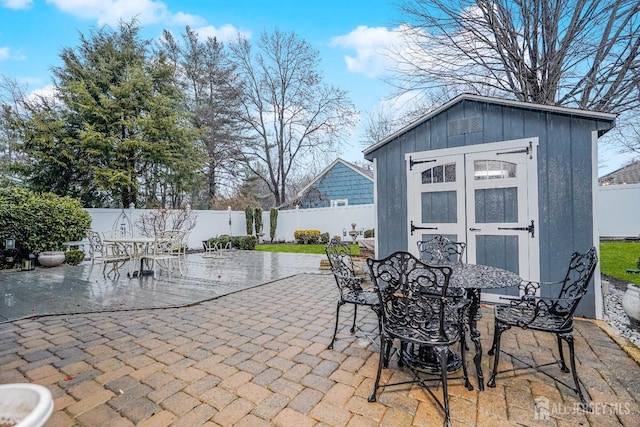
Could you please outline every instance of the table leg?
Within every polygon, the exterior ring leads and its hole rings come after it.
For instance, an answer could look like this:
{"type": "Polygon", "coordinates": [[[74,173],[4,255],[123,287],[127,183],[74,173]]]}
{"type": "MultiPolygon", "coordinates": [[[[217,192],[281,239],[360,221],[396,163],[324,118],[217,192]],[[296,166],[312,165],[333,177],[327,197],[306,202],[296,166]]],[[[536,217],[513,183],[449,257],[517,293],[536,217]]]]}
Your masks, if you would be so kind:
{"type": "Polygon", "coordinates": [[[473,360],[476,368],[479,390],[484,390],[484,378],[481,366],[482,354],[482,348],[480,340],[480,333],[477,327],[477,321],[481,318],[480,301],[480,289],[474,288],[467,289],[467,296],[471,301],[469,312],[469,330],[471,339],[475,345],[476,353],[473,360]]]}

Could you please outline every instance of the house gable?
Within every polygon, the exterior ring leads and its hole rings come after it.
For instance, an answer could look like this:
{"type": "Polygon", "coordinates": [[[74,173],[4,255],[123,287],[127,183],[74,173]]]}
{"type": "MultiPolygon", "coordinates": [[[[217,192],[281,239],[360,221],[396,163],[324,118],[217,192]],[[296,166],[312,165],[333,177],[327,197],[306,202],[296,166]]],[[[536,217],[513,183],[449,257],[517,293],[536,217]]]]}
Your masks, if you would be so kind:
{"type": "Polygon", "coordinates": [[[337,159],[320,174],[308,185],[298,193],[301,208],[309,208],[326,207],[331,206],[332,201],[347,205],[373,204],[373,178],[365,171],[341,159],[337,159]]]}

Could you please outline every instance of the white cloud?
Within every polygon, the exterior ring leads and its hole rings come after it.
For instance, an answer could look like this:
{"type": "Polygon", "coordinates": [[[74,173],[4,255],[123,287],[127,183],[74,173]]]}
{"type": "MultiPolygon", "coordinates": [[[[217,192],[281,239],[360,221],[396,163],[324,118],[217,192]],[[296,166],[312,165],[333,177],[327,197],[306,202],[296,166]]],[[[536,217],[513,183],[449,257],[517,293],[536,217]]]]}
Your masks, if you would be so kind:
{"type": "Polygon", "coordinates": [[[0,47],[0,61],[5,60],[9,58],[9,47],[5,47],[7,46],[3,47],[0,47]]]}
{"type": "Polygon", "coordinates": [[[365,26],[359,26],[348,34],[332,38],[330,44],[332,46],[355,50],[357,55],[353,56],[346,55],[344,58],[348,70],[355,73],[361,73],[371,78],[375,78],[384,74],[389,68],[390,59],[387,52],[390,47],[400,39],[400,35],[394,30],[390,30],[384,27],[379,27],[373,28],[365,26]]]}
{"type": "Polygon", "coordinates": [[[0,0],[0,5],[1,5],[6,8],[19,10],[17,9],[26,9],[30,8],[33,2],[33,0],[0,0]]]}
{"type": "Polygon", "coordinates": [[[121,20],[128,21],[135,16],[142,25],[163,22],[175,25],[201,25],[205,20],[198,16],[180,12],[174,14],[169,11],[165,3],[153,0],[47,0],[47,3],[54,4],[59,10],[82,19],[96,20],[99,25],[115,25],[121,20]]]}
{"type": "Polygon", "coordinates": [[[250,39],[252,35],[250,31],[240,30],[236,28],[230,24],[226,24],[219,28],[210,25],[194,29],[197,33],[200,40],[203,40],[209,37],[216,37],[219,41],[226,42],[234,39],[239,32],[245,39],[250,39]]]}
{"type": "Polygon", "coordinates": [[[26,94],[26,101],[32,103],[37,103],[41,101],[41,100],[45,100],[50,103],[60,103],[57,99],[58,89],[53,85],[48,83],[48,85],[34,90],[26,94]]]}
{"type": "Polygon", "coordinates": [[[183,12],[179,12],[175,14],[170,18],[170,23],[174,25],[187,26],[185,25],[194,26],[202,25],[206,22],[204,19],[196,15],[188,14],[183,12]]]}

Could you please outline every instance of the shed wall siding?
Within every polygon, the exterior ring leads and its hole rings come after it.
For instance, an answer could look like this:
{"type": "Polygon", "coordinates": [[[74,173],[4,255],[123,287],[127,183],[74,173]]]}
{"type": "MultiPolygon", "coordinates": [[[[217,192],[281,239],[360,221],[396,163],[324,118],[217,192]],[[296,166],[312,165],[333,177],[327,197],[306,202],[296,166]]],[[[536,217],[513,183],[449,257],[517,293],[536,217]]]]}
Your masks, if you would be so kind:
{"type": "MultiPolygon", "coordinates": [[[[367,157],[377,159],[378,242],[379,256],[384,256],[394,251],[407,249],[408,239],[405,153],[473,145],[532,137],[539,137],[537,158],[538,174],[538,184],[539,222],[536,227],[536,234],[540,247],[540,274],[543,281],[559,280],[564,277],[571,254],[575,251],[586,251],[593,243],[592,163],[591,132],[600,129],[607,129],[610,124],[593,119],[579,118],[552,112],[467,100],[463,100],[370,153],[367,157]],[[447,121],[478,116],[482,119],[482,132],[448,136],[447,121]]],[[[593,317],[595,313],[594,298],[585,298],[579,309],[583,314],[593,317]]]]}

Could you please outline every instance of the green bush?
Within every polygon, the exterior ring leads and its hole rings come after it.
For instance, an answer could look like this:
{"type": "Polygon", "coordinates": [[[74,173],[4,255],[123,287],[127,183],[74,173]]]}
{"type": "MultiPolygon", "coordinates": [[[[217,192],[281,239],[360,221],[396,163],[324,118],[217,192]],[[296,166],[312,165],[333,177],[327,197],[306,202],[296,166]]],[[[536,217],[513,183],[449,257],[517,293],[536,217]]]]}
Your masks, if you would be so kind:
{"type": "Polygon", "coordinates": [[[375,236],[375,229],[364,230],[364,238],[374,238],[375,236]]]}
{"type": "Polygon", "coordinates": [[[258,240],[256,236],[252,236],[248,235],[244,236],[236,236],[223,235],[208,239],[209,245],[212,245],[217,243],[220,248],[226,248],[227,243],[231,242],[231,247],[233,248],[245,250],[254,250],[258,240]]]}
{"type": "Polygon", "coordinates": [[[245,209],[246,232],[248,236],[249,235],[253,234],[253,227],[254,223],[253,210],[254,209],[249,206],[248,205],[245,209]]]}
{"type": "Polygon", "coordinates": [[[314,244],[319,242],[321,233],[320,230],[294,230],[294,238],[296,243],[309,244],[314,244]]]}
{"type": "Polygon", "coordinates": [[[63,250],[62,242],[81,240],[85,237],[86,231],[91,225],[91,217],[82,207],[78,200],[68,197],[61,197],[51,193],[39,194],[24,188],[16,187],[8,187],[0,189],[0,221],[3,225],[0,229],[0,241],[13,236],[16,240],[16,244],[22,251],[38,254],[44,250],[63,250]]]}
{"type": "Polygon", "coordinates": [[[262,210],[259,206],[254,209],[254,221],[255,235],[257,236],[262,233],[263,229],[262,210]]]}
{"type": "Polygon", "coordinates": [[[325,244],[327,244],[328,243],[330,238],[330,234],[327,232],[320,234],[320,243],[325,244]]]}
{"type": "Polygon", "coordinates": [[[85,252],[83,250],[75,249],[69,251],[65,253],[65,262],[70,265],[77,265],[84,260],[85,256],[85,252]]]}
{"type": "Polygon", "coordinates": [[[258,240],[256,236],[249,235],[245,236],[233,236],[231,239],[231,243],[232,247],[243,250],[254,250],[256,246],[258,240]]]}
{"type": "Polygon", "coordinates": [[[275,238],[277,225],[278,213],[278,209],[274,207],[270,209],[270,239],[272,243],[274,239],[275,238]]]}

